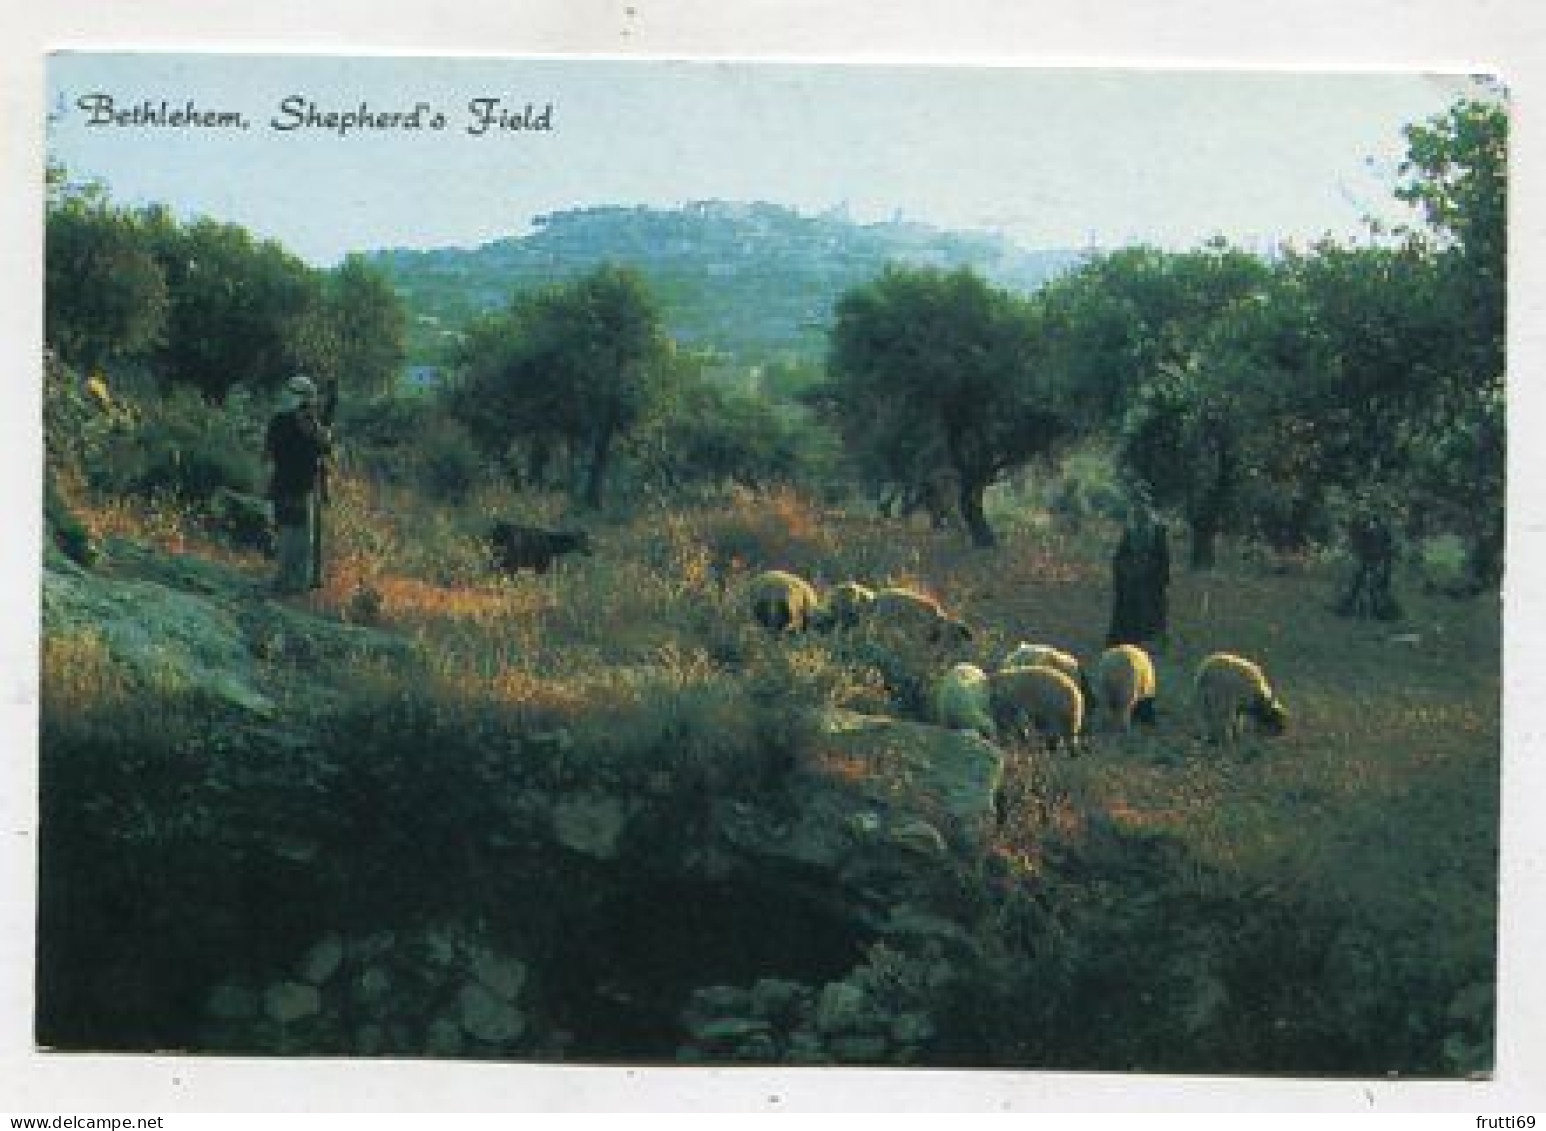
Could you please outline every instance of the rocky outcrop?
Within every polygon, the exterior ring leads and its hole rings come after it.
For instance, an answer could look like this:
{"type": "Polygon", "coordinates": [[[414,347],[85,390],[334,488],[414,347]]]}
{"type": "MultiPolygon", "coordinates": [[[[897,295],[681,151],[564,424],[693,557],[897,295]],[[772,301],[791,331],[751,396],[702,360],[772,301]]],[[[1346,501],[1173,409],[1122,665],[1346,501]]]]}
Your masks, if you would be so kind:
{"type": "MultiPolygon", "coordinates": [[[[43,631],[91,633],[148,694],[194,692],[212,702],[225,741],[182,766],[176,805],[195,824],[199,882],[219,891],[233,874],[260,883],[278,867],[308,878],[309,904],[273,936],[284,963],[192,974],[188,1001],[201,1003],[193,1048],[211,1051],[465,1057],[563,1056],[569,1041],[606,1052],[604,989],[640,1010],[660,1056],[680,1048],[683,1059],[902,1064],[921,1057],[933,1032],[936,992],[973,950],[970,926],[960,922],[960,892],[981,865],[992,831],[1003,760],[995,746],[970,733],[839,710],[821,711],[789,766],[756,787],[704,795],[615,774],[581,772],[567,729],[501,733],[498,744],[440,764],[389,744],[397,763],[355,756],[349,730],[328,730],[355,656],[416,663],[412,647],[394,634],[324,619],[267,596],[263,579],[217,562],[109,542],[97,567],[44,569],[43,631]],[[472,914],[483,897],[519,906],[520,942],[490,933],[484,919],[426,928],[398,922],[391,899],[361,901],[345,926],[331,923],[337,886],[355,885],[370,866],[337,829],[366,828],[395,850],[436,829],[469,893],[431,900],[437,914],[472,914]],[[670,963],[634,956],[625,922],[647,931],[655,915],[671,916],[684,900],[714,906],[687,930],[659,934],[670,963]],[[452,813],[490,803],[463,833],[422,819],[424,793],[452,813]],[[573,958],[580,923],[596,978],[554,979],[555,966],[573,958]],[[755,962],[741,962],[751,934],[759,935],[755,962]],[[539,1007],[533,985],[551,995],[539,1007]]],[[[255,925],[236,899],[210,939],[240,938],[255,925]]]]}
{"type": "Polygon", "coordinates": [[[330,621],[269,599],[264,584],[234,568],[199,557],[159,553],[125,540],[107,542],[99,568],[87,570],[62,561],[46,562],[42,574],[42,626],[44,634],[86,632],[99,638],[111,657],[144,687],[165,693],[201,694],[247,715],[273,716],[278,687],[325,699],[326,687],[296,678],[307,665],[368,655],[382,655],[406,662],[413,658],[409,643],[390,634],[330,621]]]}
{"type": "Polygon", "coordinates": [[[711,986],[695,992],[682,1015],[687,1040],[677,1051],[677,1060],[688,1063],[720,1061],[808,1064],[915,1064],[937,1031],[928,1009],[936,994],[949,986],[956,973],[936,948],[914,957],[888,945],[879,945],[844,978],[816,985],[781,979],[761,979],[749,987],[711,986]]]}
{"type": "Polygon", "coordinates": [[[785,786],[787,802],[777,810],[726,799],[714,805],[722,868],[784,868],[824,876],[823,884],[841,883],[855,908],[874,908],[866,917],[870,928],[883,929],[894,908],[917,900],[961,869],[979,861],[994,827],[996,798],[1003,772],[1002,754],[995,746],[972,734],[917,723],[832,709],[821,714],[815,746],[806,752],[785,786]]]}
{"type": "Polygon", "coordinates": [[[203,1046],[220,1051],[349,1055],[421,1055],[501,1057],[530,1053],[542,1047],[531,1029],[527,999],[529,987],[527,965],[475,929],[451,923],[400,936],[386,931],[356,938],[330,933],[319,939],[288,968],[271,971],[262,977],[213,986],[205,997],[203,1046]]]}
{"type": "Polygon", "coordinates": [[[120,580],[45,568],[42,580],[42,620],[44,632],[88,631],[99,637],[109,653],[145,686],[171,692],[200,691],[241,710],[270,716],[276,708],[272,698],[259,688],[254,654],[238,620],[229,612],[204,599],[152,582],[132,579],[120,580]]]}

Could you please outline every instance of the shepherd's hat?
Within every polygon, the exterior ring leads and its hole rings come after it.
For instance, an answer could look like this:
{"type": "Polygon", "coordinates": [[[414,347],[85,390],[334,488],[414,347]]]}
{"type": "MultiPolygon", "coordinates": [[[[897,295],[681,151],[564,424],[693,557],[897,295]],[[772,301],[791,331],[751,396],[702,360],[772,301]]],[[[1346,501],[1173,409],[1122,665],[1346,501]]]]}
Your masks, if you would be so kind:
{"type": "Polygon", "coordinates": [[[309,377],[302,375],[295,375],[287,381],[280,395],[279,406],[281,411],[292,411],[304,404],[313,403],[317,397],[317,389],[315,384],[309,377]]]}

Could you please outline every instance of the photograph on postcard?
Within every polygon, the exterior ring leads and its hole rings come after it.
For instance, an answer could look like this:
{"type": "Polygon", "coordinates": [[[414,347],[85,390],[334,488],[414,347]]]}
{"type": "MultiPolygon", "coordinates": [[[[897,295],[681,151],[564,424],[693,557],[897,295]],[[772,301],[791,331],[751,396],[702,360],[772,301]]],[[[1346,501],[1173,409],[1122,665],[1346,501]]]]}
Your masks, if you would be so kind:
{"type": "Polygon", "coordinates": [[[1501,744],[1507,92],[1489,76],[605,59],[58,52],[47,62],[44,448],[35,1041],[42,1050],[633,1064],[909,1066],[1297,1076],[1483,1077],[1493,1070],[1501,744]]]}

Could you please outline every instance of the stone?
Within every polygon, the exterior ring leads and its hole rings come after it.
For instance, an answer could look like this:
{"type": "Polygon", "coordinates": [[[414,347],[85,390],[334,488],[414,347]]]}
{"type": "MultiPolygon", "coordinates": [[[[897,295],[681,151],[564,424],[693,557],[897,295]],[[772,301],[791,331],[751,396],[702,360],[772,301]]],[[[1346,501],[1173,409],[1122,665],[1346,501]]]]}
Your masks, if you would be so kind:
{"type": "Polygon", "coordinates": [[[928,1040],[935,1034],[935,1028],[932,1021],[927,1014],[916,1012],[905,1012],[900,1014],[892,1021],[891,1036],[898,1044],[915,1045],[928,1040]]]}
{"type": "Polygon", "coordinates": [[[976,943],[970,933],[954,921],[910,904],[901,904],[892,907],[879,927],[882,933],[891,937],[939,941],[961,950],[974,950],[976,943]]]}
{"type": "Polygon", "coordinates": [[[345,944],[349,959],[354,962],[369,962],[391,951],[395,943],[395,937],[390,931],[380,931],[364,937],[350,940],[345,944]]]}
{"type": "Polygon", "coordinates": [[[344,946],[341,938],[335,933],[329,933],[312,946],[301,959],[298,970],[301,980],[319,986],[334,976],[341,967],[344,956],[344,946]]]}
{"type": "Polygon", "coordinates": [[[369,1006],[384,1002],[389,996],[392,986],[391,975],[380,966],[373,966],[362,972],[355,981],[355,998],[360,1004],[369,1006]]]}
{"type": "Polygon", "coordinates": [[[502,1045],[520,1036],[525,1026],[524,1017],[507,1002],[499,999],[479,982],[470,982],[463,986],[458,996],[458,1016],[462,1031],[477,1040],[502,1045]]]}
{"type": "MultiPolygon", "coordinates": [[[[885,717],[865,715],[838,708],[828,708],[820,713],[817,747],[807,762],[818,768],[825,762],[844,767],[843,783],[856,795],[849,811],[858,815],[879,810],[890,814],[893,829],[910,828],[912,837],[934,852],[933,838],[920,827],[927,822],[946,845],[959,843],[981,852],[996,825],[995,801],[1003,776],[1003,753],[976,734],[885,717]]],[[[868,831],[869,822],[860,816],[853,832],[868,831]]]]}
{"type": "Polygon", "coordinates": [[[704,1044],[726,1046],[737,1045],[757,1036],[769,1037],[772,1032],[768,1022],[754,1018],[719,1018],[706,1021],[692,1028],[693,1037],[704,1044]]]}
{"type": "Polygon", "coordinates": [[[791,1035],[786,1050],[786,1056],[790,1063],[801,1064],[820,1064],[830,1062],[831,1058],[825,1046],[816,1034],[802,1030],[791,1035]]]}
{"type": "Polygon", "coordinates": [[[224,1020],[246,1020],[256,1017],[259,1011],[259,1002],[257,993],[249,987],[227,983],[213,987],[206,1000],[206,1012],[212,1016],[224,1020]]]}
{"type": "Polygon", "coordinates": [[[852,1032],[862,1028],[867,1011],[867,997],[860,988],[847,982],[839,981],[827,984],[823,989],[817,1005],[815,1020],[817,1028],[822,1034],[832,1034],[852,1032]]]}
{"type": "Polygon", "coordinates": [[[271,984],[264,993],[264,1012],[270,1019],[281,1024],[289,1024],[318,1014],[321,1009],[321,998],[316,986],[292,981],[285,981],[271,984]]]}
{"type": "Polygon", "coordinates": [[[523,963],[515,959],[497,955],[483,948],[478,948],[472,952],[471,970],[475,978],[496,996],[506,1001],[513,1001],[518,997],[525,983],[527,971],[523,963]]]}
{"type": "Polygon", "coordinates": [[[361,1025],[356,1029],[354,1037],[354,1046],[357,1054],[366,1056],[377,1055],[385,1049],[386,1033],[380,1025],[373,1023],[366,1023],[361,1025]]]}
{"type": "Polygon", "coordinates": [[[944,837],[934,825],[920,818],[910,818],[902,821],[890,827],[887,831],[888,840],[900,847],[926,855],[940,857],[946,855],[947,847],[944,837]]]}
{"type": "Polygon", "coordinates": [[[320,854],[321,848],[320,843],[314,839],[302,835],[285,832],[277,833],[271,843],[271,849],[274,854],[284,859],[297,863],[313,863],[320,854]]]}
{"type": "Polygon", "coordinates": [[[835,1037],[828,1042],[828,1049],[836,1060],[847,1063],[881,1063],[885,1061],[889,1046],[885,1037],[862,1035],[835,1037]]]}
{"type": "Polygon", "coordinates": [[[554,806],[552,817],[555,836],[563,846],[597,859],[608,860],[615,858],[619,841],[629,815],[624,802],[616,798],[604,796],[580,796],[562,800],[554,806]]]}
{"type": "Polygon", "coordinates": [[[752,1034],[736,1044],[730,1052],[731,1058],[739,1061],[757,1063],[772,1063],[778,1059],[778,1048],[773,1036],[765,1031],[752,1034]]]}
{"type": "Polygon", "coordinates": [[[811,990],[802,984],[784,979],[764,978],[755,983],[750,994],[750,1008],[756,1016],[773,1020],[782,1019],[800,1011],[808,1002],[811,996],[811,990]]]}
{"type": "Polygon", "coordinates": [[[89,626],[99,636],[111,656],[152,688],[173,692],[198,690],[243,711],[267,718],[276,712],[276,704],[256,686],[254,665],[245,632],[234,616],[213,601],[148,581],[119,579],[93,575],[70,575],[47,569],[43,570],[42,621],[44,633],[89,626]]]}
{"type": "Polygon", "coordinates": [[[698,988],[692,992],[690,1007],[693,1011],[710,1016],[736,1015],[745,1013],[750,1007],[750,994],[744,988],[727,985],[713,985],[698,988]]]}
{"type": "Polygon", "coordinates": [[[431,1056],[454,1056],[459,1054],[463,1047],[462,1031],[455,1018],[443,1015],[433,1019],[426,1030],[424,1041],[425,1051],[431,1056]]]}
{"type": "Polygon", "coordinates": [[[457,963],[459,946],[459,940],[451,928],[441,928],[428,931],[422,938],[423,952],[428,963],[438,968],[447,968],[457,963]]]}
{"type": "Polygon", "coordinates": [[[849,832],[858,839],[876,836],[881,828],[881,820],[878,814],[867,810],[851,814],[846,823],[849,832]]]}

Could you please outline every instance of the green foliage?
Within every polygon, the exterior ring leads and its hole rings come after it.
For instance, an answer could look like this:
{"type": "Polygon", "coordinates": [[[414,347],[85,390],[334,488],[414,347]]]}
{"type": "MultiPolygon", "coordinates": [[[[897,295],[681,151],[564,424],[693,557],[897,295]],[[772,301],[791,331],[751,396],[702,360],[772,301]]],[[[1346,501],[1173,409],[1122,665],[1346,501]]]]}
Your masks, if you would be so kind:
{"type": "Polygon", "coordinates": [[[1026,302],[990,286],[968,269],[951,272],[891,267],[871,284],[849,291],[838,303],[828,361],[830,383],[821,396],[849,448],[889,480],[911,485],[939,468],[952,468],[959,477],[964,518],[976,544],[991,545],[995,538],[982,512],[982,491],[1004,474],[1048,453],[1073,430],[1066,399],[1037,365],[1035,325],[1026,302]]]}
{"type": "Polygon", "coordinates": [[[45,479],[44,519],[46,533],[52,544],[69,559],[80,565],[90,567],[94,562],[98,553],[89,532],[60,496],[54,477],[50,474],[45,479]]]}
{"type": "Polygon", "coordinates": [[[652,411],[629,440],[628,450],[645,482],[677,494],[694,487],[721,487],[731,483],[755,491],[778,482],[789,482],[796,474],[804,448],[802,423],[788,410],[781,410],[759,394],[731,389],[684,367],[659,397],[652,411]]]}
{"type": "Polygon", "coordinates": [[[209,400],[220,401],[238,385],[253,390],[273,390],[295,371],[322,360],[324,348],[316,327],[321,316],[322,288],[318,275],[272,240],[257,242],[245,228],[202,218],[181,226],[163,211],[150,215],[155,251],[167,281],[170,303],[165,342],[155,357],[156,368],[168,381],[196,389],[209,400]]]}
{"type": "Polygon", "coordinates": [[[292,745],[233,731],[221,710],[196,695],[132,688],[122,697],[63,703],[47,680],[39,750],[38,1036],[44,1043],[79,1048],[185,1048],[195,1042],[203,994],[217,980],[248,969],[270,968],[296,954],[317,915],[321,876],[277,849],[276,829],[310,830],[317,818],[307,796],[316,784],[316,772],[292,745]]]}
{"type": "Polygon", "coordinates": [[[410,472],[412,480],[434,500],[451,503],[464,499],[473,488],[488,479],[488,466],[463,427],[449,417],[437,416],[428,422],[424,431],[417,437],[410,472]]]}
{"type": "Polygon", "coordinates": [[[1445,114],[1406,129],[1407,156],[1400,170],[1410,178],[1396,191],[1397,197],[1419,207],[1440,250],[1440,263],[1450,285],[1456,289],[1457,313],[1464,321],[1463,369],[1476,377],[1498,379],[1503,372],[1506,290],[1508,113],[1502,104],[1462,99],[1445,114]]]}
{"type": "Polygon", "coordinates": [[[1061,382],[1080,391],[1078,406],[1091,427],[1109,427],[1120,422],[1137,390],[1169,369],[1186,364],[1212,320],[1235,305],[1258,295],[1266,284],[1269,269],[1260,259],[1218,241],[1196,251],[1174,254],[1140,246],[1100,255],[1076,270],[1051,282],[1036,295],[1047,365],[1058,371],[1061,382]]]}
{"type": "Polygon", "coordinates": [[[99,459],[85,469],[88,480],[98,491],[146,496],[169,496],[185,503],[206,503],[222,488],[249,494],[263,489],[260,423],[242,399],[236,398],[223,405],[213,405],[186,388],[140,403],[131,423],[114,433],[110,441],[103,446],[99,459]]]}
{"type": "Polygon", "coordinates": [[[49,208],[46,224],[45,271],[45,339],[64,361],[89,371],[114,363],[144,358],[161,340],[167,323],[169,299],[167,284],[153,250],[149,228],[144,217],[111,207],[102,193],[70,193],[49,208]]]}
{"type": "Polygon", "coordinates": [[[384,275],[355,255],[329,274],[314,271],[272,241],[255,241],[243,227],[202,219],[183,224],[159,206],[135,212],[113,206],[102,186],[69,186],[61,170],[52,170],[47,221],[45,312],[46,339],[63,361],[92,373],[108,366],[148,368],[164,382],[193,387],[209,400],[220,401],[236,388],[260,391],[273,388],[298,369],[312,373],[331,394],[340,383],[373,393],[393,387],[403,356],[404,314],[384,275]]]}
{"type": "Polygon", "coordinates": [[[1440,362],[1446,377],[1432,411],[1419,419],[1415,432],[1416,487],[1444,513],[1454,515],[1470,543],[1471,568],[1477,587],[1493,586],[1501,579],[1504,517],[1505,420],[1504,401],[1508,170],[1508,114],[1501,104],[1462,99],[1446,114],[1407,129],[1408,153],[1401,170],[1410,177],[1396,194],[1420,208],[1430,228],[1428,243],[1435,244],[1447,334],[1440,362]]]}
{"type": "Polygon", "coordinates": [[[562,443],[585,468],[584,501],[592,507],[600,506],[615,445],[637,425],[657,395],[670,356],[655,304],[639,275],[615,265],[605,265],[574,281],[515,296],[507,310],[469,325],[459,358],[460,376],[450,389],[450,407],[492,454],[502,455],[515,440],[526,440],[545,453],[549,444],[562,443]]]}
{"type": "MultiPolygon", "coordinates": [[[[1077,258],[1073,252],[1022,249],[999,236],[938,230],[916,223],[867,224],[833,213],[810,217],[771,203],[700,202],[675,210],[623,206],[576,208],[532,219],[532,231],[470,249],[396,250],[373,255],[373,261],[387,271],[414,317],[410,330],[411,357],[417,363],[441,365],[449,332],[501,304],[512,289],[531,289],[582,276],[609,260],[623,258],[642,274],[659,303],[664,327],[673,338],[719,355],[727,372],[742,373],[754,367],[819,370],[832,305],[842,292],[875,276],[891,261],[909,256],[949,265],[980,264],[998,284],[1029,291],[1077,258]]],[[[766,392],[783,395],[772,383],[766,392]]]]}
{"type": "Polygon", "coordinates": [[[324,287],[327,321],[332,328],[335,354],[322,369],[354,396],[379,396],[395,390],[405,355],[405,312],[385,273],[359,255],[350,255],[327,276],[324,287]]]}
{"type": "Polygon", "coordinates": [[[416,485],[439,504],[458,502],[477,485],[490,479],[490,461],[463,424],[448,412],[437,398],[418,394],[383,395],[364,401],[344,401],[337,432],[347,437],[349,460],[377,482],[416,485]]]}

